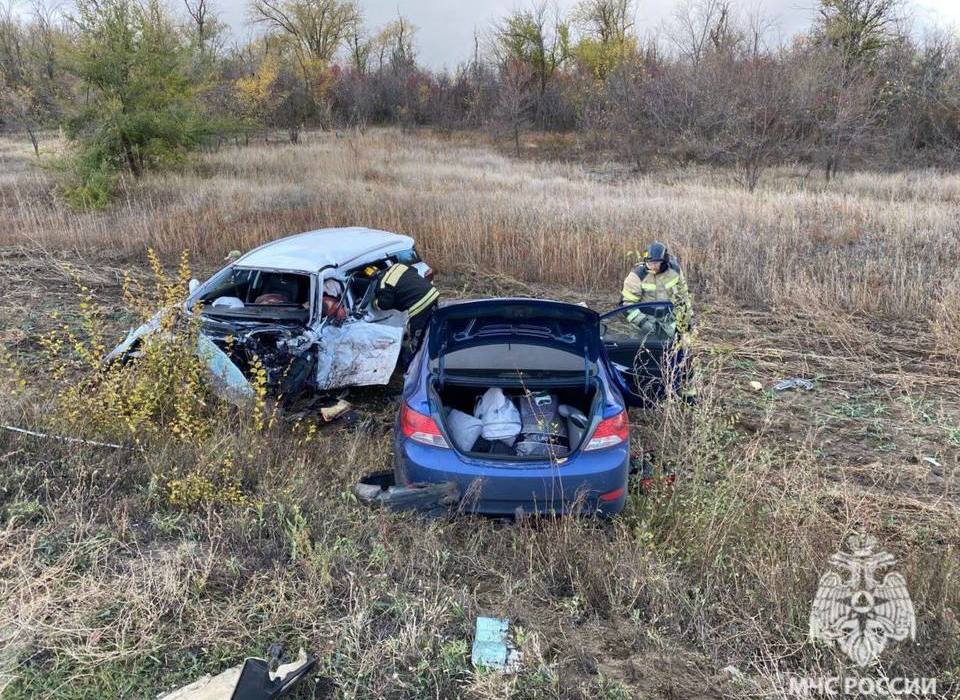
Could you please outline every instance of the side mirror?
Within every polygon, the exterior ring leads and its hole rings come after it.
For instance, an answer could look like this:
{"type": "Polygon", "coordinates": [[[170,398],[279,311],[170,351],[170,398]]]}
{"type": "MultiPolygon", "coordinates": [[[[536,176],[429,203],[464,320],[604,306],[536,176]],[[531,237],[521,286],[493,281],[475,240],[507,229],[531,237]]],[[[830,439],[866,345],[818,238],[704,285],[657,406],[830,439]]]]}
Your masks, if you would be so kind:
{"type": "Polygon", "coordinates": [[[199,288],[200,282],[196,278],[192,278],[188,284],[188,293],[192,294],[199,288]]]}

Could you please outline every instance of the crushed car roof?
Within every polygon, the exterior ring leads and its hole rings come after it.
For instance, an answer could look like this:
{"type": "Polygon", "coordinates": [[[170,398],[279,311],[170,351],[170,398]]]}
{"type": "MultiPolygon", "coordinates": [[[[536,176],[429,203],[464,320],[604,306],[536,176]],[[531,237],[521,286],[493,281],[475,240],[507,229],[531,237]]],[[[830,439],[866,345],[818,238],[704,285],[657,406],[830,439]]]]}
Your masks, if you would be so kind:
{"type": "Polygon", "coordinates": [[[321,229],[298,234],[265,244],[241,256],[234,264],[245,267],[269,268],[302,272],[314,272],[326,266],[342,266],[375,251],[385,250],[392,252],[412,247],[415,243],[409,236],[361,227],[321,229]]]}

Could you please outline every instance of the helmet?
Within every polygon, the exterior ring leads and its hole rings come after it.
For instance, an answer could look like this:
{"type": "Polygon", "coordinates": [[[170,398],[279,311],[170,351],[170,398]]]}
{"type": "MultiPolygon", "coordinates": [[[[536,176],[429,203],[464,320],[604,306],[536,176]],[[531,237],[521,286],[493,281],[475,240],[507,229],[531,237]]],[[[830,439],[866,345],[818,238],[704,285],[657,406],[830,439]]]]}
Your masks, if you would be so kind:
{"type": "Polygon", "coordinates": [[[666,245],[659,241],[654,240],[648,247],[644,255],[644,260],[647,261],[669,263],[669,255],[666,245]]]}

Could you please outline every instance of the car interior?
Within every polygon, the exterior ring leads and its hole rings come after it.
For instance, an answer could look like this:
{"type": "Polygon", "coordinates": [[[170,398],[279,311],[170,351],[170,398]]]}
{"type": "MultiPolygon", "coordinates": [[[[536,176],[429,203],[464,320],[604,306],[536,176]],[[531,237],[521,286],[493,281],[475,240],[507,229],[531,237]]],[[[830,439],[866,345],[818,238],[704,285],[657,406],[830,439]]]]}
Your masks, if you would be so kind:
{"type": "Polygon", "coordinates": [[[208,292],[200,299],[205,305],[218,306],[235,306],[239,308],[251,305],[281,305],[309,308],[310,276],[303,274],[236,268],[232,268],[224,271],[223,278],[208,292]]]}

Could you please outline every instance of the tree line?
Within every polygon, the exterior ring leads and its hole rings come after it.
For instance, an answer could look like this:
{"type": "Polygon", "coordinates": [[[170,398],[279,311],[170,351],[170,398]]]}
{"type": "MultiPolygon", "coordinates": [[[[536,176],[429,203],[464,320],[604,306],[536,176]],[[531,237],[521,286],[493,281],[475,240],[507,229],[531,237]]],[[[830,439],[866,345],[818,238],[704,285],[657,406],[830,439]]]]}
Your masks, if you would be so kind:
{"type": "Polygon", "coordinates": [[[197,146],[281,130],[295,144],[305,128],[362,128],[378,124],[488,130],[519,148],[526,131],[578,131],[589,146],[645,170],[663,162],[728,164],[751,190],[767,166],[798,162],[831,178],[844,165],[887,168],[914,165],[954,165],[960,152],[960,39],[946,32],[930,32],[920,40],[906,30],[898,0],[820,0],[812,25],[786,43],[772,41],[772,24],[760,14],[739,14],[729,0],[682,0],[668,26],[655,37],[640,38],[635,0],[583,0],[567,13],[538,0],[490,23],[451,72],[431,70],[417,60],[417,28],[403,15],[381,27],[369,28],[357,0],[250,0],[247,20],[257,31],[249,40],[235,41],[210,0],[183,0],[180,6],[157,0],[75,0],[70,9],[56,10],[38,0],[28,7],[7,5],[0,11],[0,125],[26,133],[38,155],[43,131],[61,127],[73,146],[64,164],[67,195],[83,206],[105,203],[123,173],[138,177],[146,170],[178,161],[197,146]]]}

